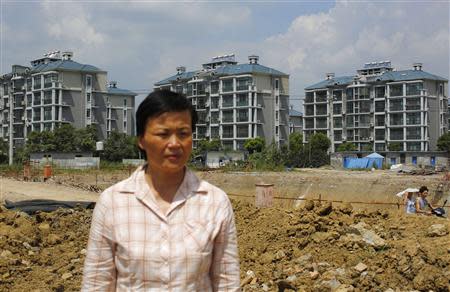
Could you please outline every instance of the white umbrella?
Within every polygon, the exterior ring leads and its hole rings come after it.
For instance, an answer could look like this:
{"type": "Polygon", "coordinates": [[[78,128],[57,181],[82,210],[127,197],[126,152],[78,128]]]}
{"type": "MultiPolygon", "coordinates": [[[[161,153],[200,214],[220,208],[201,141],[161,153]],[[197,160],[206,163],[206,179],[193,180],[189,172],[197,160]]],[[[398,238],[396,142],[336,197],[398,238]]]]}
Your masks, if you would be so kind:
{"type": "Polygon", "coordinates": [[[404,194],[410,192],[414,193],[419,192],[419,189],[415,188],[408,188],[396,194],[397,197],[403,197],[404,194]]]}

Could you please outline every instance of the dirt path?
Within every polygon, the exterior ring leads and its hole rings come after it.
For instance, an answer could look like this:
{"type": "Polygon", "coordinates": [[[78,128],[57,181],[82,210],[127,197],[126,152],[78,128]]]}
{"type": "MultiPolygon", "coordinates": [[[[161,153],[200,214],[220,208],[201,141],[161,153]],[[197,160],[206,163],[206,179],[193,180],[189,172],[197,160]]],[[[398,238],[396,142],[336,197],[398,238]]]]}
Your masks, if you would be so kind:
{"type": "Polygon", "coordinates": [[[78,201],[96,201],[99,195],[98,193],[86,191],[77,188],[50,183],[36,182],[26,182],[8,178],[0,177],[0,202],[1,202],[7,199],[13,201],[37,199],[42,199],[63,200],[67,201],[71,200],[78,201]]]}

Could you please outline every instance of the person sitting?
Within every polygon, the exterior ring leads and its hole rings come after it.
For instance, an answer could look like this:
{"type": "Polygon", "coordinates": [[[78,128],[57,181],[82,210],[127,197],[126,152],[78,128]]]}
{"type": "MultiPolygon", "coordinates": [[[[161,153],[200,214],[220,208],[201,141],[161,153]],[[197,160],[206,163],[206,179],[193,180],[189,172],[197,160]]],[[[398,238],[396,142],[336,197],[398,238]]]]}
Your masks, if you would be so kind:
{"type": "Polygon", "coordinates": [[[429,189],[425,186],[422,186],[419,190],[419,195],[416,201],[415,205],[416,213],[420,214],[431,215],[433,211],[429,211],[427,210],[428,208],[432,210],[435,208],[428,202],[427,198],[429,189]]]}
{"type": "Polygon", "coordinates": [[[416,209],[415,205],[414,194],[413,192],[408,192],[404,195],[404,199],[403,202],[405,206],[405,210],[407,214],[412,214],[416,213],[416,209]]]}

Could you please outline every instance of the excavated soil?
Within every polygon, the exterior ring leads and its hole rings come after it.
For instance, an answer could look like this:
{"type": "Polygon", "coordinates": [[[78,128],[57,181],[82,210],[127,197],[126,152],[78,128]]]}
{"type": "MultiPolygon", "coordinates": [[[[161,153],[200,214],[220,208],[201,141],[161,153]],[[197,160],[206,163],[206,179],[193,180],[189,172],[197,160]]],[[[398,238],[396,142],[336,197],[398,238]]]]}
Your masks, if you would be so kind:
{"type": "MultiPolygon", "coordinates": [[[[409,216],[389,211],[353,211],[350,205],[335,206],[306,202],[302,208],[296,209],[267,208],[259,209],[248,203],[233,200],[238,233],[243,291],[408,291],[412,290],[427,291],[450,291],[450,224],[448,219],[415,215],[409,216]]],[[[0,291],[76,291],[80,289],[82,270],[92,210],[67,209],[30,216],[24,213],[2,209],[0,213],[0,291]]]]}

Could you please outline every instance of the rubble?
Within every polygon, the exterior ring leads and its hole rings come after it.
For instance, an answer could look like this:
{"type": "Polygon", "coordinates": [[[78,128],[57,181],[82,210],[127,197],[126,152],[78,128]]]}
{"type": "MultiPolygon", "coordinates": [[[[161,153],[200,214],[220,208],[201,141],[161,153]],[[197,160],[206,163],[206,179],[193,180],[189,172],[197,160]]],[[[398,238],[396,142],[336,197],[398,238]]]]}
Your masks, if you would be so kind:
{"type": "MultiPolygon", "coordinates": [[[[379,211],[367,212],[354,212],[349,205],[334,206],[322,204],[312,205],[312,209],[254,208],[252,204],[233,200],[237,226],[243,291],[392,291],[449,291],[450,269],[450,251],[449,220],[444,218],[417,216],[406,216],[379,211]],[[447,230],[445,235],[430,235],[430,229],[435,234],[443,234],[441,230],[447,230]],[[318,212],[326,208],[327,212],[318,212]]],[[[0,291],[79,291],[92,211],[83,209],[61,210],[29,216],[23,213],[3,209],[0,213],[0,291]]]]}

